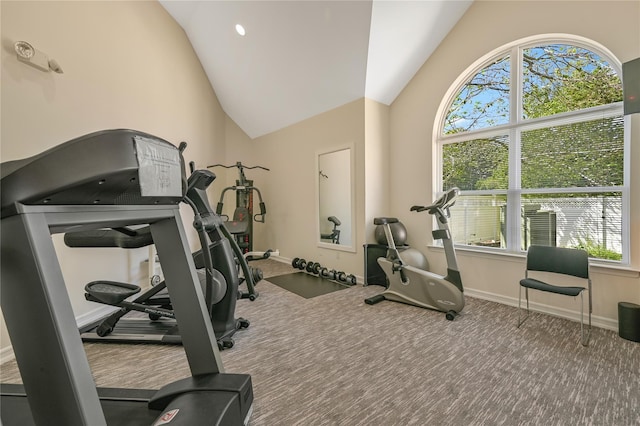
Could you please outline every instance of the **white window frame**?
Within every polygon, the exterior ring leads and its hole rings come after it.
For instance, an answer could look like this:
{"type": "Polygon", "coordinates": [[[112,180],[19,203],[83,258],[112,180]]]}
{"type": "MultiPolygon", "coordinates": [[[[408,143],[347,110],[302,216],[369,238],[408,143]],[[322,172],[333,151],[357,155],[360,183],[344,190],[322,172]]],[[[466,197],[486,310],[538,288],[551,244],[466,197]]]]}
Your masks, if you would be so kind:
{"type": "Polygon", "coordinates": [[[567,34],[546,34],[516,40],[493,50],[477,60],[461,73],[448,89],[437,111],[433,128],[432,146],[434,195],[442,194],[442,147],[446,144],[501,135],[509,135],[509,187],[505,190],[485,190],[463,191],[466,195],[507,195],[507,225],[506,248],[491,248],[467,245],[460,245],[456,247],[486,252],[509,253],[522,253],[520,246],[520,213],[521,195],[535,193],[583,193],[609,191],[622,193],[622,259],[618,261],[594,259],[599,263],[629,266],[630,259],[630,118],[624,115],[624,144],[623,185],[612,187],[582,188],[565,188],[521,189],[520,184],[520,135],[522,131],[574,123],[623,115],[623,102],[605,105],[532,119],[523,119],[521,96],[522,90],[522,63],[520,59],[522,50],[532,47],[549,44],[564,44],[583,48],[592,51],[608,62],[621,78],[622,74],[621,63],[614,54],[605,47],[598,43],[583,37],[567,34]],[[495,61],[508,55],[510,59],[510,90],[509,123],[459,134],[443,135],[445,121],[451,105],[464,85],[478,72],[495,61]]]}

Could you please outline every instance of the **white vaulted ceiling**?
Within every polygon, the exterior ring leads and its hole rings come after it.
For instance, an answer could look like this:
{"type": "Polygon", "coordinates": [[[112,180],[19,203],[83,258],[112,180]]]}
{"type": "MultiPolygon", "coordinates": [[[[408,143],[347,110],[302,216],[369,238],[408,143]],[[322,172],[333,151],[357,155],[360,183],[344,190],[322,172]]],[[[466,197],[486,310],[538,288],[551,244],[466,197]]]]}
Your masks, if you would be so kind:
{"type": "Polygon", "coordinates": [[[252,138],[258,137],[366,96],[389,106],[468,8],[473,0],[369,1],[220,1],[160,0],[164,7],[184,29],[225,112],[252,138]],[[243,37],[234,30],[237,23],[247,30],[243,37]]]}

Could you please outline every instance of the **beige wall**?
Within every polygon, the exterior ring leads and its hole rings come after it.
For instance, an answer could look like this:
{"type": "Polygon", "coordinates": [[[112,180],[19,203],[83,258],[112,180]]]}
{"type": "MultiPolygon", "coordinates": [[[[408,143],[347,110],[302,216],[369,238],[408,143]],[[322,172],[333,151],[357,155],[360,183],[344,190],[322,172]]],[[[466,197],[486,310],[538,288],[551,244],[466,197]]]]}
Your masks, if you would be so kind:
{"type": "MultiPolygon", "coordinates": [[[[431,243],[429,233],[425,227],[426,217],[408,212],[408,206],[433,198],[433,147],[431,143],[437,110],[443,97],[456,78],[478,59],[500,46],[525,37],[547,33],[564,33],[582,36],[604,45],[623,63],[640,56],[640,2],[587,1],[551,2],[533,1],[504,2],[476,1],[391,106],[391,188],[407,188],[390,192],[391,213],[401,218],[410,232],[409,243],[425,252],[429,258],[433,269],[442,273],[446,272],[442,250],[426,247],[431,243]]],[[[594,291],[594,314],[599,325],[615,328],[618,301],[640,302],[640,281],[637,271],[640,267],[640,115],[632,116],[631,215],[632,258],[633,270],[617,270],[593,267],[594,291]]],[[[524,269],[524,257],[482,254],[459,250],[458,254],[460,267],[467,293],[508,303],[517,303],[518,280],[522,277],[524,269]]],[[[548,309],[556,313],[575,317],[580,305],[571,299],[536,295],[536,302],[551,305],[548,309]]]]}
{"type": "MultiPolygon", "coordinates": [[[[147,132],[164,138],[177,145],[183,140],[189,143],[185,156],[186,160],[196,160],[198,167],[206,166],[225,156],[225,116],[189,42],[182,30],[158,3],[145,1],[115,2],[1,1],[1,10],[1,162],[27,157],[82,134],[109,128],[130,128],[147,132]],[[13,51],[13,42],[24,39],[59,62],[65,74],[46,73],[18,62],[13,51]]],[[[54,239],[76,316],[81,319],[99,306],[84,300],[82,288],[86,282],[96,279],[110,279],[134,282],[146,273],[145,266],[140,263],[147,255],[147,249],[128,251],[116,249],[72,249],[64,247],[58,235],[54,239]]],[[[1,348],[7,348],[10,343],[2,320],[1,348]]],[[[191,231],[191,218],[186,208],[182,213],[187,231],[191,231]]],[[[191,232],[192,243],[197,241],[191,232]]]]}
{"type": "MultiPolygon", "coordinates": [[[[372,222],[376,216],[391,216],[389,198],[391,190],[402,191],[403,187],[391,189],[390,182],[389,160],[390,152],[390,108],[373,100],[365,99],[365,198],[364,202],[365,216],[365,243],[375,243],[375,226],[372,222]]],[[[358,274],[363,274],[364,270],[360,270],[358,274]]]]}
{"type": "Polygon", "coordinates": [[[364,98],[253,140],[248,140],[241,132],[229,131],[227,159],[235,163],[237,157],[247,164],[257,164],[269,168],[270,172],[247,171],[247,178],[254,177],[254,185],[260,187],[267,209],[266,224],[255,224],[255,250],[279,249],[282,257],[290,260],[297,257],[318,262],[327,267],[361,275],[364,216],[364,140],[365,136],[364,117],[364,98]],[[355,252],[338,251],[318,247],[316,201],[316,154],[351,144],[355,147],[356,158],[356,239],[354,245],[355,252]]]}
{"type": "MultiPolygon", "coordinates": [[[[254,250],[278,249],[282,258],[289,260],[298,257],[319,262],[324,266],[363,277],[363,244],[374,241],[373,217],[389,215],[389,107],[369,99],[361,99],[251,141],[229,118],[227,126],[227,157],[230,165],[242,158],[249,165],[257,164],[270,168],[271,172],[247,171],[247,178],[254,178],[254,184],[262,191],[268,212],[265,224],[254,223],[255,237],[254,250]],[[316,181],[316,168],[317,154],[352,144],[355,149],[355,183],[356,237],[352,252],[339,251],[317,246],[316,181]]],[[[230,214],[229,203],[225,200],[225,213],[230,214]]],[[[228,185],[233,184],[234,176],[227,176],[228,185]]]]}

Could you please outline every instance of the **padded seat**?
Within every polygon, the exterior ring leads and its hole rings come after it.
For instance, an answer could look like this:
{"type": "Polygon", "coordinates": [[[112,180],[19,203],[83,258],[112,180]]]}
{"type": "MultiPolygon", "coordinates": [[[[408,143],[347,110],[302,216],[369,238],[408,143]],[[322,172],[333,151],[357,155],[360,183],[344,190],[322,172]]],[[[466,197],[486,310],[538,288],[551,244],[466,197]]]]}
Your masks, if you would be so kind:
{"type": "Polygon", "coordinates": [[[584,289],[583,287],[568,287],[558,286],[550,284],[534,279],[528,278],[520,281],[520,285],[524,287],[542,291],[550,292],[563,295],[572,296],[574,297],[579,295],[584,289]]]}
{"type": "Polygon", "coordinates": [[[248,209],[244,207],[237,207],[234,212],[233,220],[225,223],[226,226],[230,233],[236,235],[240,235],[247,234],[249,229],[250,221],[250,217],[248,209]]]}

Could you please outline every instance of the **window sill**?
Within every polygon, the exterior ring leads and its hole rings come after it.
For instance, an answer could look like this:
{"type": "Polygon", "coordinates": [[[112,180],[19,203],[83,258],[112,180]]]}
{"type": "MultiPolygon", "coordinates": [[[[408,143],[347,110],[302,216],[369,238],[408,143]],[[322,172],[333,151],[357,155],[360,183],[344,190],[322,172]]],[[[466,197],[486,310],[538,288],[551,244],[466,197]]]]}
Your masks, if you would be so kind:
{"type": "MultiPolygon", "coordinates": [[[[508,252],[500,249],[477,248],[466,246],[455,246],[456,254],[480,258],[486,258],[496,260],[498,259],[506,261],[524,264],[526,257],[526,253],[520,253],[508,252]]],[[[604,261],[592,260],[590,263],[591,268],[600,273],[631,278],[636,278],[640,277],[640,270],[631,266],[615,264],[604,261]]],[[[444,251],[443,246],[434,245],[428,245],[427,249],[442,252],[444,251]]]]}

